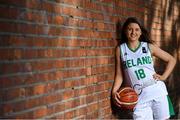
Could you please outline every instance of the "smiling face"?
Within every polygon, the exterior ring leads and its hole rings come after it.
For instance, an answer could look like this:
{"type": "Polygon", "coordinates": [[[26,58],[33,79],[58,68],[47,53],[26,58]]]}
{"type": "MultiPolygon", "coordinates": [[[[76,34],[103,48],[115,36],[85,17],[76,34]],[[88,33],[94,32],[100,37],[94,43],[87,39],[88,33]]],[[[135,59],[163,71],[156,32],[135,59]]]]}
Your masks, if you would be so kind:
{"type": "Polygon", "coordinates": [[[141,35],[141,30],[140,26],[136,23],[131,23],[127,26],[126,31],[126,35],[128,39],[129,42],[134,41],[140,40],[139,39],[141,35]]]}

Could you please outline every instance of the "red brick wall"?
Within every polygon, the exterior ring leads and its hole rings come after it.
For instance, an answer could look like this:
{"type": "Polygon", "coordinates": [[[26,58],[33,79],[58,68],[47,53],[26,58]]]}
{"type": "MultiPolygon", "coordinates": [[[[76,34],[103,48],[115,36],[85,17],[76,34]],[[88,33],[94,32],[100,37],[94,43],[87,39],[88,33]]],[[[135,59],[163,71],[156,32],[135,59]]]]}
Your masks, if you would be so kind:
{"type": "MultiPolygon", "coordinates": [[[[177,59],[179,63],[179,42],[180,34],[179,25],[180,23],[179,2],[175,0],[170,2],[163,0],[143,2],[145,0],[0,0],[0,79],[1,83],[0,90],[0,104],[1,110],[0,114],[1,118],[78,118],[83,118],[87,119],[94,118],[111,118],[112,114],[110,100],[110,93],[114,77],[114,49],[116,45],[119,31],[118,29],[127,17],[132,16],[138,17],[146,26],[152,35],[152,37],[160,46],[173,54],[177,59]],[[169,46],[172,42],[173,46],[169,46]]],[[[178,75],[179,64],[178,64],[171,77],[171,81],[167,83],[171,91],[173,97],[173,101],[178,105],[178,92],[175,84],[179,79],[178,75]],[[172,80],[177,79],[176,82],[172,80]]],[[[164,67],[157,64],[157,68],[161,71],[164,67]]],[[[176,113],[179,107],[176,105],[176,113]]]]}

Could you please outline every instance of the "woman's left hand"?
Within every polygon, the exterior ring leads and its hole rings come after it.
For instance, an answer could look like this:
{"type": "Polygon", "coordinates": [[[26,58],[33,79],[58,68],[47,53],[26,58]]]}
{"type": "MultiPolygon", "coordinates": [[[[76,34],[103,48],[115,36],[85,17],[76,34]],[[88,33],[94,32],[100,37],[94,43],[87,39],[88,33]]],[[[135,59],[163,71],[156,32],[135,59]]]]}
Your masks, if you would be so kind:
{"type": "Polygon", "coordinates": [[[153,75],[153,77],[156,81],[157,80],[165,81],[167,79],[162,75],[160,75],[156,73],[153,75]]]}

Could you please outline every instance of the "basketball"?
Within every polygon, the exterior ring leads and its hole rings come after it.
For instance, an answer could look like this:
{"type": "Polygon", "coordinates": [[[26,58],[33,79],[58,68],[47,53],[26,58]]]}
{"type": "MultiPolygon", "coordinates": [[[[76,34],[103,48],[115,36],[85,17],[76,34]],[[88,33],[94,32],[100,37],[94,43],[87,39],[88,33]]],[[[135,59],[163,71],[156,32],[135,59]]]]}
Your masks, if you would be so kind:
{"type": "Polygon", "coordinates": [[[120,104],[122,108],[129,109],[133,109],[137,103],[138,101],[138,96],[134,89],[133,89],[130,87],[124,87],[120,89],[118,93],[120,97],[120,99],[119,99],[121,103],[122,104],[120,104]]]}

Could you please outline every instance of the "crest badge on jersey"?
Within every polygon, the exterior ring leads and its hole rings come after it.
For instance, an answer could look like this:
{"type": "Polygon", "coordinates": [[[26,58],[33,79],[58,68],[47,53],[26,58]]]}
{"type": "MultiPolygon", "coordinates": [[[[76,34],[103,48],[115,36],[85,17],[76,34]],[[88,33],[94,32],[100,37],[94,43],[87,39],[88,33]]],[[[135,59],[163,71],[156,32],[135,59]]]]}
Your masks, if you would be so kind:
{"type": "Polygon", "coordinates": [[[142,51],[143,53],[147,53],[147,51],[145,47],[142,47],[142,51]]]}

